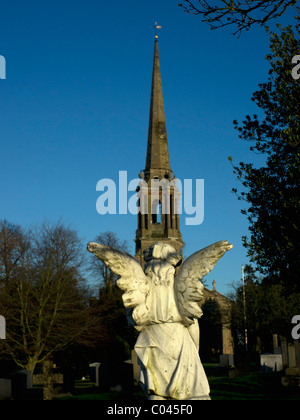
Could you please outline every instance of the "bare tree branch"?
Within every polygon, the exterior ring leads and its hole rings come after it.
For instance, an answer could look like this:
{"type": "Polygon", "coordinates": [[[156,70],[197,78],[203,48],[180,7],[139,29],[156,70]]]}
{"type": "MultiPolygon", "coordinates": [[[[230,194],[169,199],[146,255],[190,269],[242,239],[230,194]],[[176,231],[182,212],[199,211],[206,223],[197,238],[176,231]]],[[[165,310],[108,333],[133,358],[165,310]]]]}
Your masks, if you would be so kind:
{"type": "MultiPolygon", "coordinates": [[[[96,282],[98,280],[100,284],[100,289],[104,287],[106,290],[111,290],[119,276],[113,273],[103,262],[91,255],[90,263],[90,267],[91,271],[95,277],[96,282]]],[[[108,232],[101,233],[95,238],[95,242],[128,252],[128,244],[126,240],[122,241],[118,238],[114,232],[106,231],[108,232]]]]}
{"type": "Polygon", "coordinates": [[[241,0],[222,0],[210,2],[203,0],[184,0],[184,3],[180,3],[179,6],[183,8],[185,12],[195,15],[199,15],[202,17],[202,21],[208,24],[211,29],[215,29],[231,25],[235,26],[235,30],[234,35],[240,35],[243,30],[247,31],[255,24],[263,26],[269,21],[277,18],[283,15],[290,6],[295,6],[298,0],[241,0]]]}

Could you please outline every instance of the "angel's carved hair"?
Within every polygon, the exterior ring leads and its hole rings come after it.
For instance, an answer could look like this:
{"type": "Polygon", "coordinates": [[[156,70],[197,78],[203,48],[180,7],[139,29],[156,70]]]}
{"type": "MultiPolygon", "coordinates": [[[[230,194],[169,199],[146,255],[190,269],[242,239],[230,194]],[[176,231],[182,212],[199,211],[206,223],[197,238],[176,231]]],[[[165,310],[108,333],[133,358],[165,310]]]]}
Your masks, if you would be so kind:
{"type": "Polygon", "coordinates": [[[169,286],[174,280],[175,269],[173,265],[166,261],[159,260],[155,259],[157,260],[152,260],[148,262],[145,266],[145,273],[147,277],[151,279],[154,285],[162,285],[169,286]]]}

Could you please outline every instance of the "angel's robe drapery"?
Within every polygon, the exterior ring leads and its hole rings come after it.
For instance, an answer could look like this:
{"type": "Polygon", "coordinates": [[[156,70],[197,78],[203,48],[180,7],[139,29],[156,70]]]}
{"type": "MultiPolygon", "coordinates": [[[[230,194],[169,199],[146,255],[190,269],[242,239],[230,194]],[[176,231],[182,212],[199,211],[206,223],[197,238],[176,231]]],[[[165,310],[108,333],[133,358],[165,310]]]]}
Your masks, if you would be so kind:
{"type": "Polygon", "coordinates": [[[189,399],[209,399],[209,385],[199,355],[196,340],[192,335],[198,335],[199,329],[197,319],[194,324],[188,328],[181,323],[181,318],[175,302],[173,290],[173,284],[168,285],[157,285],[152,289],[151,320],[151,324],[141,330],[135,346],[141,368],[140,381],[148,392],[162,397],[182,400],[189,399]]]}

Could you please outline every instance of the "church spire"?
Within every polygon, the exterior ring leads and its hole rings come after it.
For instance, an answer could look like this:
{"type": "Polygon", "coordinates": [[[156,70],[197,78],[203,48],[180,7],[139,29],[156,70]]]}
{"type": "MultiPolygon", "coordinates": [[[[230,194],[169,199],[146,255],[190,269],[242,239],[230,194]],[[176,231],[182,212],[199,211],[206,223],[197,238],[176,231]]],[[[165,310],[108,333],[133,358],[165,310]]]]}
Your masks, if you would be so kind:
{"type": "Polygon", "coordinates": [[[145,179],[149,179],[155,174],[158,178],[171,177],[172,173],[170,165],[165,116],[160,67],[158,44],[157,35],[155,38],[154,56],[152,80],[151,97],[149,122],[148,139],[145,172],[145,179]]]}
{"type": "Polygon", "coordinates": [[[138,214],[138,225],[136,233],[136,257],[143,267],[144,261],[143,255],[145,249],[157,242],[162,242],[172,245],[178,253],[182,253],[183,243],[180,230],[179,210],[179,204],[180,194],[175,181],[170,165],[166,126],[160,69],[157,34],[155,40],[150,111],[147,151],[145,170],[139,174],[141,181],[138,187],[140,212],[138,214]],[[167,180],[171,183],[169,184],[165,182],[167,180]],[[167,184],[167,188],[163,187],[167,184]]]}

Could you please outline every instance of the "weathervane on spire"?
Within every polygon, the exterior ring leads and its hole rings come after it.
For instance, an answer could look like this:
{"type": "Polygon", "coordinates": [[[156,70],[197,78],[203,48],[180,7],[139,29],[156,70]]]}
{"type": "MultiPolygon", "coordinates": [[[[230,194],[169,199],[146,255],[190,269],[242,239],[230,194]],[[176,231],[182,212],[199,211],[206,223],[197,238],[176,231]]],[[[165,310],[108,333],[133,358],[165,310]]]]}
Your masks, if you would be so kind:
{"type": "Polygon", "coordinates": [[[158,29],[160,29],[163,27],[161,26],[160,26],[156,23],[158,22],[155,22],[155,26],[152,27],[155,29],[155,39],[158,39],[158,29]]]}

